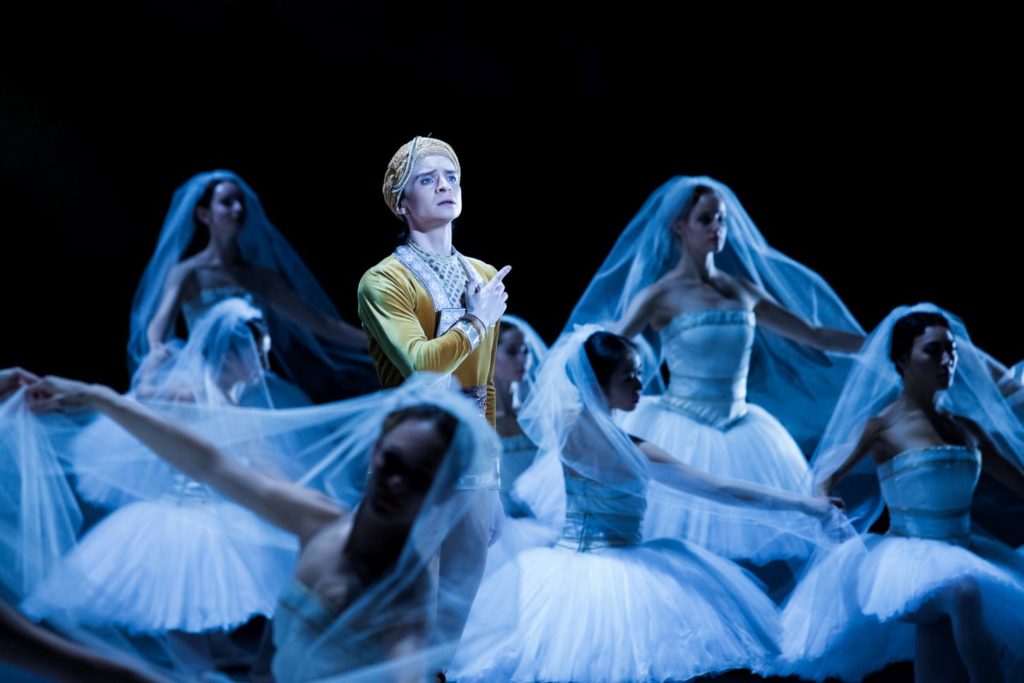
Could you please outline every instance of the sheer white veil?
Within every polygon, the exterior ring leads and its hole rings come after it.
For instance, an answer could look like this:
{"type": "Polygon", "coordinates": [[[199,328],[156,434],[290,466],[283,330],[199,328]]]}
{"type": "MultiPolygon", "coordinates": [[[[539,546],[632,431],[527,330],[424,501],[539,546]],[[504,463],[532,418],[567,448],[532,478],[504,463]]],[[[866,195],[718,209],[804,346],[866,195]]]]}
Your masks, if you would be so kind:
{"type": "MultiPolygon", "coordinates": [[[[707,176],[676,176],[665,183],[652,194],[628,224],[570,315],[566,332],[578,324],[591,323],[610,325],[620,320],[639,292],[657,281],[679,261],[681,248],[671,228],[697,187],[710,187],[725,202],[726,247],[716,258],[716,264],[730,274],[747,278],[771,294],[779,303],[810,324],[859,333],[864,332],[840,298],[818,274],[770,246],[730,188],[707,176]]],[[[775,414],[806,452],[812,452],[849,369],[849,359],[842,354],[821,352],[758,329],[754,348],[748,385],[748,399],[775,414]]],[[[646,373],[650,391],[661,392],[660,368],[662,359],[657,336],[649,333],[644,338],[646,373]]]]}

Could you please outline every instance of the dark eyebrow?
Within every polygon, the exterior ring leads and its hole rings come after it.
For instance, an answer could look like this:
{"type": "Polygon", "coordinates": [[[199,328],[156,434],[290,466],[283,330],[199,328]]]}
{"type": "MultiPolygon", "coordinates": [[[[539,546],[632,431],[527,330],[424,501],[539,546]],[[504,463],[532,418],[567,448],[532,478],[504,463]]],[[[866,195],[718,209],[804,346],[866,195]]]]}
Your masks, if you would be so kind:
{"type": "MultiPolygon", "coordinates": [[[[437,169],[419,174],[414,177],[418,178],[431,175],[439,172],[440,171],[437,169]]],[[[458,171],[454,169],[441,169],[442,172],[450,174],[458,174],[458,171]]]]}

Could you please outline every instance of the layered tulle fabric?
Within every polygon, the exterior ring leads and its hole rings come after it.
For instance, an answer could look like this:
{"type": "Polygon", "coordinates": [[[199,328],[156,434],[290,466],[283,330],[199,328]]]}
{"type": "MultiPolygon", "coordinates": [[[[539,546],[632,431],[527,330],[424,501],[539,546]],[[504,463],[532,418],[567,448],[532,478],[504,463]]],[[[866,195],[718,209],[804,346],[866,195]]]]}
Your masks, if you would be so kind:
{"type": "Polygon", "coordinates": [[[664,540],[632,546],[581,552],[560,546],[527,550],[486,579],[476,599],[467,632],[486,627],[487,616],[506,608],[505,595],[518,595],[518,627],[489,643],[489,657],[458,661],[452,676],[457,681],[646,681],[683,680],[706,673],[737,668],[759,670],[774,657],[778,627],[776,607],[748,575],[733,564],[695,546],[664,540]]]}
{"type": "MultiPolygon", "coordinates": [[[[702,423],[663,405],[660,398],[643,397],[637,410],[621,419],[624,429],[663,447],[683,462],[702,471],[724,478],[754,483],[767,487],[808,495],[812,493],[806,461],[795,443],[779,422],[758,406],[749,405],[745,415],[727,428],[721,429],[702,423]]],[[[772,560],[808,556],[811,546],[793,539],[780,539],[769,527],[754,520],[727,520],[714,513],[662,502],[669,493],[658,482],[653,482],[645,528],[645,538],[681,538],[698,544],[726,557],[749,560],[758,565],[772,560]]]]}
{"type": "Polygon", "coordinates": [[[120,627],[131,633],[198,632],[233,629],[255,616],[272,616],[277,598],[293,569],[298,548],[295,538],[276,530],[232,502],[209,500],[210,493],[196,490],[196,500],[141,501],[123,506],[97,524],[22,604],[22,609],[32,618],[67,620],[85,625],[120,627]]]}
{"type": "Polygon", "coordinates": [[[1007,680],[1017,680],[1024,657],[1024,558],[1005,545],[971,532],[970,503],[980,468],[980,453],[962,446],[941,446],[906,451],[879,466],[879,477],[892,520],[889,536],[872,535],[852,540],[817,560],[802,580],[784,609],[783,670],[816,680],[832,675],[853,681],[894,661],[915,658],[915,620],[922,608],[949,591],[978,590],[987,637],[997,641],[1007,680]]]}
{"type": "MultiPolygon", "coordinates": [[[[621,414],[619,423],[628,432],[657,444],[683,463],[716,476],[758,484],[770,488],[811,495],[811,481],[806,459],[786,429],[761,407],[747,403],[747,379],[754,339],[754,314],[744,309],[692,311],[675,317],[661,332],[662,350],[670,372],[670,383],[664,395],[643,397],[635,411],[621,414]]],[[[725,556],[763,564],[774,560],[807,556],[812,546],[792,539],[777,538],[768,525],[751,522],[729,522],[698,508],[660,504],[665,490],[654,481],[645,530],[646,538],[681,538],[699,544],[725,556]]]]}
{"type": "Polygon", "coordinates": [[[956,589],[969,579],[979,590],[987,636],[997,641],[1007,680],[1019,680],[1024,660],[1024,614],[1024,560],[1006,546],[977,536],[971,540],[970,549],[935,540],[872,535],[863,540],[855,538],[815,563],[800,583],[783,610],[783,634],[779,672],[813,680],[835,677],[854,682],[894,662],[915,659],[915,612],[943,591],[956,589]]]}

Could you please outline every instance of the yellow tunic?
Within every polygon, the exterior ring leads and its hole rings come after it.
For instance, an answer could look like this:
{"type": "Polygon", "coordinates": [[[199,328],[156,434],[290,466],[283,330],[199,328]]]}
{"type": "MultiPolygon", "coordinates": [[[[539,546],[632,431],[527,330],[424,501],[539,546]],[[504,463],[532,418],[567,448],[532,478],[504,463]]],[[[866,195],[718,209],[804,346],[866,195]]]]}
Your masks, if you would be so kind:
{"type": "MultiPolygon", "coordinates": [[[[493,426],[495,419],[495,391],[493,377],[498,325],[491,327],[478,347],[473,349],[468,337],[455,326],[436,337],[441,313],[435,309],[433,299],[417,276],[394,255],[390,255],[367,271],[361,279],[358,288],[358,313],[369,340],[369,350],[384,388],[396,387],[416,371],[432,371],[454,376],[466,392],[484,403],[484,415],[493,426]]],[[[466,258],[485,281],[489,281],[497,272],[493,267],[479,260],[466,258]]]]}

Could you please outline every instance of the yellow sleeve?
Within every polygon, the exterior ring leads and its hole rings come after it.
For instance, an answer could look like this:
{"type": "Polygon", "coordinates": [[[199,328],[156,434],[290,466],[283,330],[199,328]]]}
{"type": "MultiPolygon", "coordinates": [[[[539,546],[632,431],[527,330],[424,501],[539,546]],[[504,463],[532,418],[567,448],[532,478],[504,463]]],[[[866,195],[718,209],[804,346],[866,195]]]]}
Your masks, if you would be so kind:
{"type": "Polygon", "coordinates": [[[429,339],[416,315],[416,290],[385,271],[374,269],[363,275],[358,288],[358,314],[366,330],[376,341],[389,359],[405,378],[418,371],[429,371],[448,373],[454,371],[473,350],[469,339],[455,327],[436,339],[429,339]]]}

